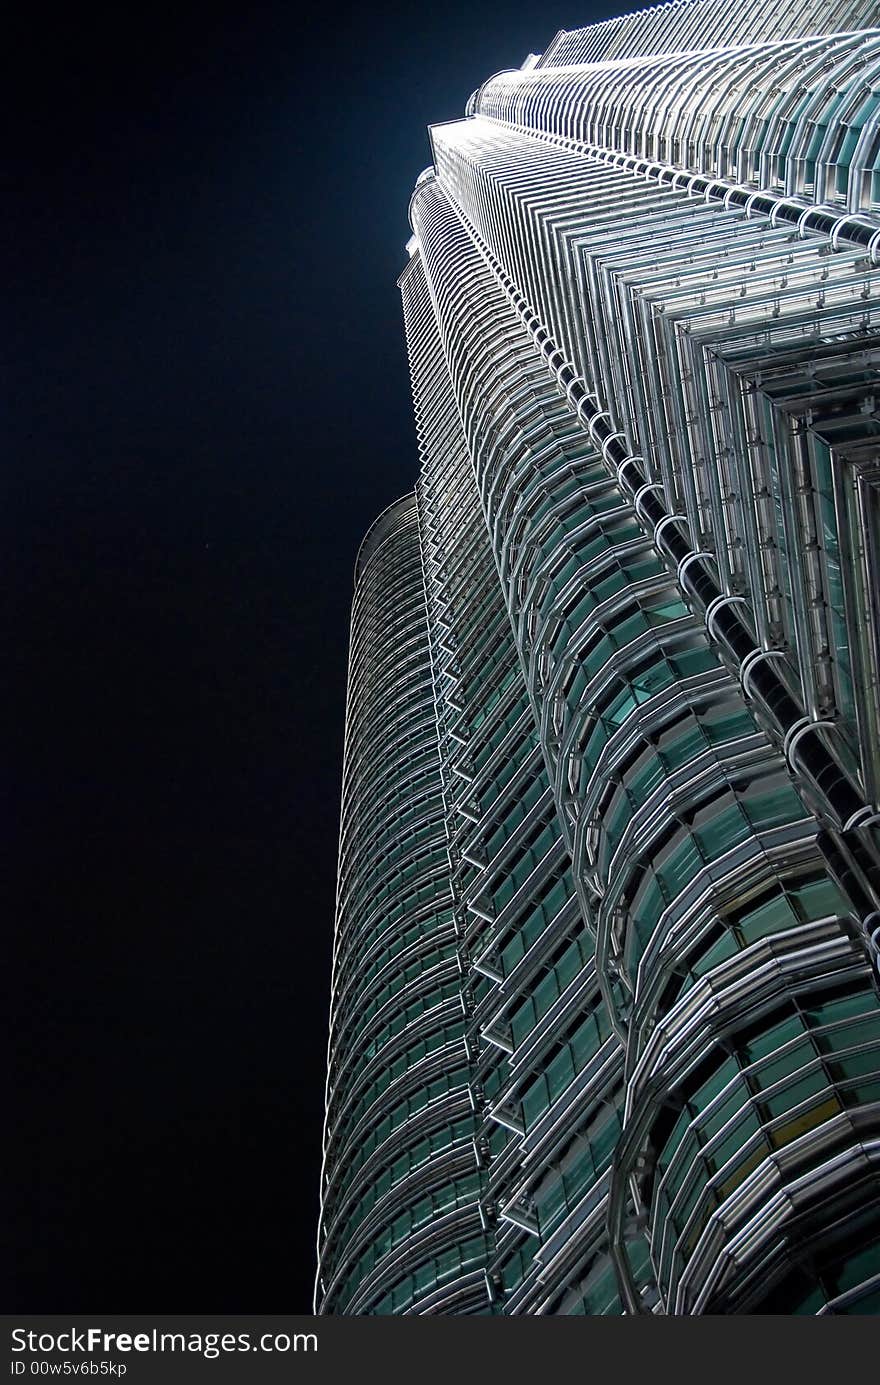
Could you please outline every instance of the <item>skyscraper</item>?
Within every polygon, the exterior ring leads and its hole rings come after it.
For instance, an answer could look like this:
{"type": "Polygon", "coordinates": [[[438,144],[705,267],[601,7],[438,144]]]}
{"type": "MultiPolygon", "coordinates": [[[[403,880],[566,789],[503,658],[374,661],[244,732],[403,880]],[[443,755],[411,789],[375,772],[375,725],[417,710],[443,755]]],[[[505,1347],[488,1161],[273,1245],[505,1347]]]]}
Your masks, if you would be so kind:
{"type": "Polygon", "coordinates": [[[880,698],[880,33],[864,0],[785,0],[777,5],[683,0],[555,37],[544,54],[491,78],[469,99],[465,119],[431,128],[433,164],[416,182],[402,292],[421,464],[416,490],[379,517],[358,555],[351,648],[317,1300],[324,1313],[862,1313],[880,1310],[880,698]]]}

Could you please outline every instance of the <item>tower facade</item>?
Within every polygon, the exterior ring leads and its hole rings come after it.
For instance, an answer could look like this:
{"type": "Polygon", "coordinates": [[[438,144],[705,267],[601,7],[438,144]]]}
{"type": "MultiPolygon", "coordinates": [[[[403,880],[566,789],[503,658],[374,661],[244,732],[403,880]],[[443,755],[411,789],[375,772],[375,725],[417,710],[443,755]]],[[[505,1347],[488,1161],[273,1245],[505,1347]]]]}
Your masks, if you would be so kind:
{"type": "Polygon", "coordinates": [[[880,812],[880,375],[880,35],[863,0],[766,6],[686,0],[555,37],[544,55],[490,79],[470,98],[465,119],[431,128],[433,160],[412,194],[410,260],[400,279],[421,463],[416,491],[379,517],[358,557],[352,634],[317,1301],[323,1313],[862,1313],[880,1309],[880,812]]]}

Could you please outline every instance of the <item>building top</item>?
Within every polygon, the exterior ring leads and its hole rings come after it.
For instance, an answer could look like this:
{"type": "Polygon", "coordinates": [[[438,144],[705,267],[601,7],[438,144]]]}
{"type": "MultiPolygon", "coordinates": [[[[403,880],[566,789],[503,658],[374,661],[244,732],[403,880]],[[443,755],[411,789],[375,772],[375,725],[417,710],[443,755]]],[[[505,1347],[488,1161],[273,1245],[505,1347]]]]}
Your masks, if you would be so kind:
{"type": "Polygon", "coordinates": [[[357,554],[354,577],[355,585],[360,581],[369,560],[387,538],[389,538],[406,512],[414,506],[415,502],[414,492],[409,492],[393,502],[377,517],[366,532],[357,554]]]}
{"type": "Polygon", "coordinates": [[[542,68],[574,65],[672,52],[695,51],[877,27],[878,13],[874,0],[779,0],[775,5],[747,6],[740,0],[673,0],[666,4],[643,9],[576,30],[560,30],[535,65],[542,68]]]}

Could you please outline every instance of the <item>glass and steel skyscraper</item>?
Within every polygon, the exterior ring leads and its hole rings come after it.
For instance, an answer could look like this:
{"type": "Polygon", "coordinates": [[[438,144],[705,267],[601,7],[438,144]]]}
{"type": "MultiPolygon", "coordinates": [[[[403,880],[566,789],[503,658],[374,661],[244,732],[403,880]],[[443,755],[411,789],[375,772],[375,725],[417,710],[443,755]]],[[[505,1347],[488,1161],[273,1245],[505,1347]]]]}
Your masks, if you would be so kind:
{"type": "Polygon", "coordinates": [[[880,1310],[880,408],[880,27],[866,0],[682,0],[555,37],[544,54],[490,79],[469,99],[465,119],[431,128],[433,164],[416,182],[402,292],[421,464],[416,490],[377,519],[358,556],[352,633],[316,1305],[321,1313],[862,1313],[880,1310]]]}

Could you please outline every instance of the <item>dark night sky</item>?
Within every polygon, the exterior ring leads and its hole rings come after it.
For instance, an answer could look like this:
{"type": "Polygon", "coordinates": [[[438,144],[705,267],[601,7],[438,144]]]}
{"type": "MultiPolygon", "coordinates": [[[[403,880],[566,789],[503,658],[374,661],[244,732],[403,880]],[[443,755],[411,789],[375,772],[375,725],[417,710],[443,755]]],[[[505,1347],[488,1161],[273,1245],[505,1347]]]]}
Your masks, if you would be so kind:
{"type": "Polygon", "coordinates": [[[377,511],[414,482],[417,465],[396,278],[405,261],[408,194],[429,156],[425,125],[461,115],[468,94],[488,75],[542,49],[557,30],[617,12],[614,3],[441,3],[344,9],[316,3],[304,20],[293,5],[68,7],[66,24],[8,42],[21,81],[5,154],[13,178],[1,235],[11,283],[2,338],[8,411],[2,475],[3,651],[14,700],[7,718],[8,1015],[14,1059],[11,1123],[18,1170],[3,1177],[15,1224],[5,1312],[310,1312],[315,1232],[351,571],[358,540],[377,511]]]}

